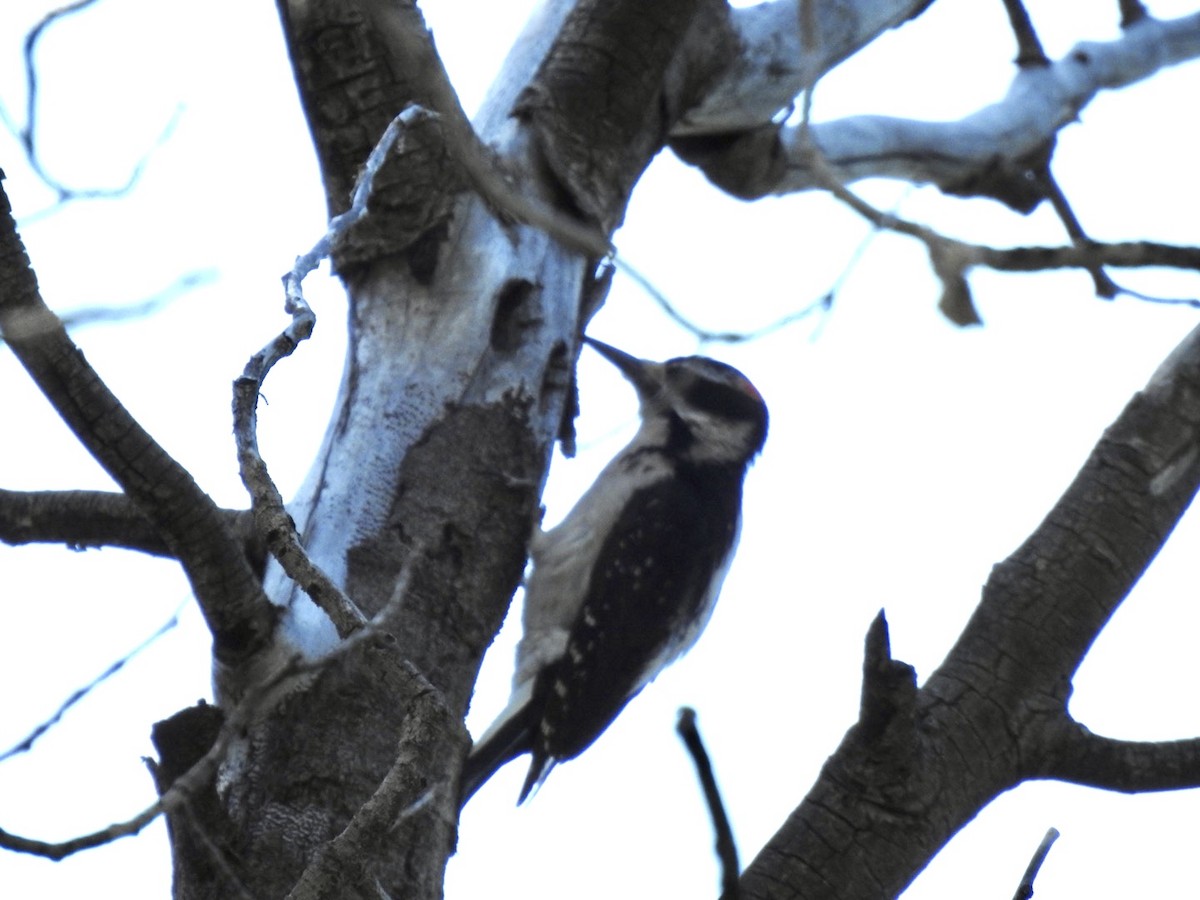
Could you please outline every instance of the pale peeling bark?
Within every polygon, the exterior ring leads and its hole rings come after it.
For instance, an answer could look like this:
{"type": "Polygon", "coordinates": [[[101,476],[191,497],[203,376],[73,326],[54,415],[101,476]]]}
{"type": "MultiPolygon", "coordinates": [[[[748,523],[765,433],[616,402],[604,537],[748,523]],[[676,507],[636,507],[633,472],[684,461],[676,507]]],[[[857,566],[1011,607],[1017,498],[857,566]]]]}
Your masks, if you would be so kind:
{"type": "Polygon", "coordinates": [[[753,130],[771,122],[783,110],[789,108],[799,93],[815,85],[819,78],[887,31],[913,19],[930,6],[933,0],[837,0],[833,2],[811,2],[807,0],[775,0],[729,11],[724,53],[699,45],[695,48],[697,65],[709,65],[715,73],[699,102],[686,111],[672,129],[673,138],[753,130]]]}
{"type": "Polygon", "coordinates": [[[957,121],[922,121],[878,115],[863,115],[802,126],[771,124],[799,91],[812,87],[820,76],[881,32],[924,10],[925,3],[813,4],[815,11],[807,12],[804,0],[784,0],[739,11],[732,17],[742,51],[711,87],[700,105],[687,113],[672,131],[673,146],[683,159],[699,165],[715,185],[744,200],[823,187],[809,157],[811,140],[847,183],[870,177],[886,177],[934,185],[949,194],[993,197],[1025,213],[1044,197],[1026,176],[1032,166],[1048,157],[1056,137],[1098,93],[1144,80],[1162,69],[1200,57],[1200,13],[1165,22],[1146,17],[1128,26],[1119,39],[1107,42],[1084,41],[1051,65],[1021,67],[1003,99],[957,121]],[[806,21],[816,22],[810,36],[803,27],[806,21]]]}

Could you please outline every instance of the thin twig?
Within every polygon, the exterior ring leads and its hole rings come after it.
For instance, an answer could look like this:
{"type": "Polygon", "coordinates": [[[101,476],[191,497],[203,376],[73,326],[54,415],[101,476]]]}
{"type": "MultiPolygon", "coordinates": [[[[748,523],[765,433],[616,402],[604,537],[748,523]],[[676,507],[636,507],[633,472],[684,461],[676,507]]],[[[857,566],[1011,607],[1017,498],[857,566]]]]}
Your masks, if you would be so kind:
{"type": "MultiPolygon", "coordinates": [[[[389,603],[367,625],[336,645],[328,654],[317,659],[307,660],[297,655],[288,659],[270,676],[248,690],[226,719],[211,748],[162,794],[157,801],[128,820],[117,822],[97,831],[59,842],[48,842],[25,837],[0,829],[0,848],[60,860],[75,853],[109,843],[124,837],[136,835],[162,813],[174,813],[211,782],[231,743],[241,737],[264,708],[279,696],[278,689],[284,684],[317,675],[329,665],[381,631],[383,625],[407,593],[413,565],[401,572],[389,603]]],[[[423,552],[419,546],[414,551],[414,557],[423,552]]]]}
{"type": "MultiPolygon", "coordinates": [[[[1066,268],[1090,269],[1099,266],[1134,267],[1158,266],[1200,271],[1200,247],[1180,246],[1145,241],[1110,243],[1086,242],[1078,245],[1049,247],[1040,246],[1001,248],[969,243],[945,236],[925,226],[877,209],[848,188],[817,146],[809,140],[809,163],[819,184],[865,219],[881,228],[914,237],[926,245],[933,268],[943,282],[943,294],[939,306],[951,321],[961,325],[979,323],[966,280],[967,273],[976,266],[986,266],[998,271],[1032,272],[1066,268]]],[[[1155,302],[1195,306],[1200,304],[1190,299],[1175,301],[1156,298],[1155,302]]],[[[1134,292],[1121,290],[1131,296],[1147,299],[1134,292]]]]}
{"type": "Polygon", "coordinates": [[[1170,306],[1183,306],[1200,309],[1200,299],[1184,297],[1163,297],[1148,294],[1128,288],[1113,281],[1118,296],[1127,296],[1147,303],[1170,306]]]}
{"type": "Polygon", "coordinates": [[[257,405],[265,379],[276,363],[290,355],[312,333],[317,318],[303,294],[303,280],[330,255],[339,238],[365,216],[376,175],[406,127],[433,114],[419,106],[410,106],[397,115],[389,124],[369,156],[356,183],[350,208],[331,220],[326,231],[308,252],[298,257],[292,269],[284,276],[285,310],[293,319],[285,330],[249,360],[242,374],[234,383],[234,428],[241,478],[250,495],[256,526],[287,575],[327,614],[343,639],[367,622],[355,603],[305,552],[294,523],[259,451],[257,437],[257,405]]]}
{"type": "MultiPolygon", "coordinates": [[[[1073,245],[1079,247],[1093,243],[1084,230],[1050,168],[1050,163],[1047,161],[1034,170],[1034,174],[1038,181],[1044,194],[1061,220],[1073,245]]],[[[1091,276],[1098,296],[1105,299],[1113,299],[1121,291],[1100,265],[1086,267],[1091,276]]]]}
{"type": "Polygon", "coordinates": [[[1052,846],[1060,834],[1057,829],[1050,827],[1046,833],[1031,859],[1014,895],[1014,900],[1029,900],[1034,894],[1033,883],[1052,846]]]}
{"type": "Polygon", "coordinates": [[[1047,67],[1052,63],[1047,56],[1037,35],[1029,15],[1022,0],[1003,0],[1018,47],[1018,54],[1015,62],[1020,68],[1035,67],[1047,67]]]}
{"type": "Polygon", "coordinates": [[[800,321],[817,312],[829,312],[836,290],[832,288],[816,300],[763,326],[745,331],[713,331],[707,329],[685,316],[665,294],[660,290],[642,273],[622,258],[613,256],[613,263],[636,283],[674,323],[697,338],[701,345],[712,343],[736,344],[753,341],[800,321]]]}
{"type": "MultiPolygon", "coordinates": [[[[58,544],[75,551],[106,547],[116,547],[174,559],[176,554],[145,514],[126,494],[117,492],[80,490],[50,491],[13,491],[0,489],[0,542],[14,546],[33,543],[58,544]]],[[[257,564],[263,555],[248,510],[220,509],[218,513],[227,528],[242,545],[243,553],[257,564]]]]}
{"type": "Polygon", "coordinates": [[[26,84],[26,125],[16,135],[32,161],[36,161],[35,141],[39,88],[37,70],[33,59],[36,47],[47,28],[59,20],[93,5],[98,0],[75,0],[77,1],[51,11],[43,16],[26,35],[22,52],[26,84]]]}
{"type": "Polygon", "coordinates": [[[163,625],[131,650],[108,666],[102,673],[85,685],[75,690],[48,719],[37,726],[23,739],[6,751],[0,754],[0,763],[16,755],[30,751],[35,742],[59,722],[70,708],[83,699],[93,690],[121,670],[125,665],[160,638],[177,626],[183,606],[181,605],[163,625]]]}
{"type": "Polygon", "coordinates": [[[24,149],[27,161],[39,179],[56,193],[56,200],[50,206],[22,218],[21,224],[26,225],[54,212],[66,203],[75,200],[119,198],[129,193],[139,181],[152,155],[165,144],[173,133],[182,115],[183,105],[177,106],[158,138],[132,169],[124,184],[114,188],[76,188],[68,187],[49,173],[42,162],[37,143],[38,110],[41,100],[38,73],[34,58],[39,43],[50,26],[95,4],[98,0],[76,0],[43,16],[25,36],[22,53],[26,92],[26,121],[23,127],[18,126],[5,112],[0,118],[24,149]]]}
{"type": "Polygon", "coordinates": [[[704,794],[716,836],[715,845],[722,872],[722,900],[738,900],[740,867],[735,841],[710,761],[697,727],[695,711],[687,706],[679,710],[676,729],[693,760],[704,794]]]}
{"type": "Polygon", "coordinates": [[[705,328],[684,315],[672,301],[646,276],[622,258],[613,256],[613,264],[640,286],[669,319],[698,339],[701,346],[712,343],[738,344],[757,340],[801,321],[816,313],[828,314],[847,279],[857,266],[871,244],[883,229],[880,225],[871,222],[871,228],[849,255],[845,264],[827,291],[804,306],[757,328],[738,331],[713,331],[705,328]]]}
{"type": "MultiPolygon", "coordinates": [[[[214,282],[217,277],[216,269],[205,269],[187,273],[177,278],[165,288],[146,298],[123,305],[103,305],[85,306],[57,313],[60,323],[70,332],[92,325],[123,322],[148,317],[195,289],[214,282]]],[[[30,327],[47,327],[47,319],[31,318],[30,327]]],[[[34,333],[25,328],[22,333],[30,336],[34,333]]],[[[4,343],[4,337],[0,335],[0,344],[4,343]]]]}

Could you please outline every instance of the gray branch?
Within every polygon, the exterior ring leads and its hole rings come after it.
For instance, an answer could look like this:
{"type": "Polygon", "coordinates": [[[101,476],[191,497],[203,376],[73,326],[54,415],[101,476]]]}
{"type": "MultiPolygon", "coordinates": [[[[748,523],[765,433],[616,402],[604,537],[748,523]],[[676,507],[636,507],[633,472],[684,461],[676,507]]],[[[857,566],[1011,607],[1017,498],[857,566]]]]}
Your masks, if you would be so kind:
{"type": "Polygon", "coordinates": [[[1130,793],[1175,790],[1200,786],[1200,739],[1195,738],[1157,742],[1121,740],[1094,734],[1081,724],[1067,720],[1048,734],[1043,758],[1039,763],[1037,776],[1108,790],[1130,793]]]}
{"type": "MultiPolygon", "coordinates": [[[[1143,18],[1129,25],[1118,40],[1080,43],[1060,59],[1045,67],[1025,67],[1016,73],[1005,98],[957,121],[923,121],[876,115],[863,115],[810,125],[811,139],[846,183],[869,177],[885,177],[936,185],[946,192],[997,197],[1017,209],[1030,210],[1042,196],[1023,182],[1031,160],[1043,159],[1061,129],[1077,120],[1080,111],[1103,90],[1121,88],[1151,77],[1161,69],[1200,57],[1200,17],[1199,13],[1168,21],[1143,18]]],[[[806,50],[799,33],[802,4],[798,1],[742,11],[743,61],[712,88],[704,101],[672,132],[679,155],[700,165],[717,186],[745,198],[820,188],[821,180],[812,167],[803,125],[771,125],[792,98],[841,57],[841,45],[806,50]],[[773,35],[759,20],[789,24],[790,31],[773,35]],[[697,135],[725,135],[720,139],[697,139],[697,135]]],[[[891,21],[879,13],[879,32],[891,21]]]]}

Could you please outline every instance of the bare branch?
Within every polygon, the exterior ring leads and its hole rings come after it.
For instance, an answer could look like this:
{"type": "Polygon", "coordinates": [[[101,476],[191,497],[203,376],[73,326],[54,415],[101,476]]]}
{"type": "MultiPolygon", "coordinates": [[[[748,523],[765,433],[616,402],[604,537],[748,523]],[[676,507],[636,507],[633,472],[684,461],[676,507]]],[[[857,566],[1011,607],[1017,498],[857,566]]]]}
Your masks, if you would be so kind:
{"type": "Polygon", "coordinates": [[[96,305],[80,307],[58,313],[64,326],[70,331],[95,324],[117,323],[149,317],[197,288],[214,283],[217,279],[217,271],[213,269],[202,269],[179,276],[168,286],[148,297],[134,302],[120,305],[96,305]]]}
{"type": "Polygon", "coordinates": [[[182,117],[185,108],[181,105],[177,107],[151,146],[131,168],[124,182],[113,188],[87,188],[69,187],[54,179],[44,169],[36,158],[30,158],[31,166],[47,186],[58,193],[57,200],[45,208],[23,215],[21,219],[22,225],[32,224],[54,214],[66,204],[75,201],[119,199],[131,193],[140,181],[153,156],[169,141],[182,117]]]}
{"type": "Polygon", "coordinates": [[[1051,848],[1059,836],[1057,829],[1051,827],[1044,836],[1033,856],[1014,895],[1014,900],[1028,900],[1034,895],[1033,884],[1051,848]]]}
{"type": "Polygon", "coordinates": [[[1092,243],[1078,247],[1021,247],[1001,249],[965,244],[961,245],[969,254],[977,255],[979,263],[1001,271],[1018,272],[1042,271],[1065,268],[1086,268],[1090,265],[1104,265],[1127,268],[1162,267],[1200,271],[1200,247],[1172,245],[1146,241],[1092,243]]]}
{"type": "Polygon", "coordinates": [[[750,130],[770,123],[801,94],[842,61],[849,58],[886,31],[920,15],[930,4],[930,0],[841,0],[834,2],[811,2],[807,0],[769,0],[727,12],[737,54],[732,60],[714,59],[709,34],[697,35],[703,44],[696,51],[711,67],[725,65],[705,79],[704,96],[673,125],[672,138],[750,130]]]}
{"type": "Polygon", "coordinates": [[[372,622],[335,646],[329,653],[318,659],[304,660],[297,656],[289,658],[269,676],[247,690],[233,710],[227,715],[213,744],[188,770],[174,779],[157,801],[128,820],[117,822],[97,831],[61,842],[47,842],[22,836],[0,829],[0,848],[60,860],[73,854],[137,834],[162,813],[173,813],[187,804],[210,784],[233,741],[243,739],[248,728],[270,704],[278,700],[286,685],[298,685],[320,673],[367,641],[382,634],[379,624],[385,621],[387,613],[402,602],[407,591],[410,575],[407,571],[398,579],[394,595],[385,608],[372,622]]]}
{"type": "Polygon", "coordinates": [[[673,323],[697,338],[701,345],[712,343],[736,344],[754,341],[803,320],[816,313],[829,313],[838,290],[855,261],[860,257],[865,247],[865,241],[852,254],[851,261],[839,276],[834,286],[820,297],[804,306],[773,321],[753,329],[741,331],[713,331],[700,325],[682,313],[676,305],[643,274],[620,257],[614,257],[615,266],[636,282],[673,323]]]}
{"type": "MultiPolygon", "coordinates": [[[[996,663],[994,676],[1009,685],[1018,685],[1041,705],[1053,698],[1065,705],[1062,691],[1102,629],[1156,555],[1200,487],[1200,330],[1198,326],[1184,339],[1106,431],[1067,490],[1028,539],[990,574],[980,605],[943,668],[951,680],[974,682],[973,661],[995,658],[996,642],[1004,640],[1003,660],[996,663]]],[[[1058,744],[1072,735],[1054,732],[1032,735],[1030,749],[1046,742],[1058,744]]],[[[938,670],[927,685],[942,677],[938,670]]]]}
{"type": "MultiPolygon", "coordinates": [[[[33,543],[61,544],[72,550],[113,547],[147,553],[151,555],[175,558],[174,553],[163,537],[138,506],[126,495],[112,492],[90,491],[50,491],[20,492],[0,489],[0,542],[15,546],[33,543]]],[[[263,553],[253,529],[250,511],[221,509],[219,513],[229,530],[241,544],[253,567],[261,568],[263,553]]]]}
{"type": "Polygon", "coordinates": [[[1018,46],[1018,53],[1015,61],[1019,68],[1050,66],[1050,61],[1045,52],[1022,0],[1003,0],[1018,46]]]}
{"type": "Polygon", "coordinates": [[[710,760],[697,727],[695,710],[685,707],[679,710],[676,730],[692,758],[703,792],[716,835],[716,850],[722,873],[722,900],[737,900],[739,893],[738,881],[740,873],[740,865],[732,829],[726,813],[710,760]]]}
{"type": "Polygon", "coordinates": [[[24,128],[15,130],[14,134],[25,149],[27,155],[36,168],[37,155],[36,150],[36,124],[39,94],[39,82],[34,56],[37,45],[45,31],[53,24],[94,4],[98,0],[77,0],[46,14],[27,34],[24,41],[22,54],[26,84],[26,124],[24,128]]]}
{"type": "Polygon", "coordinates": [[[173,556],[163,538],[137,505],[124,494],[90,491],[65,491],[23,492],[0,490],[0,541],[13,546],[31,543],[61,543],[72,549],[111,546],[137,550],[159,556],[173,556]]]}
{"type": "Polygon", "coordinates": [[[15,355],[77,438],[159,530],[186,573],[213,637],[215,658],[222,667],[239,665],[267,643],[273,628],[274,612],[256,576],[217,506],[184,469],[134,419],[94,371],[41,298],[36,279],[13,221],[7,195],[0,192],[0,329],[15,355]]]}
{"type": "Polygon", "coordinates": [[[1071,783],[1127,793],[1175,790],[1200,786],[1200,738],[1158,742],[1126,741],[1096,735],[1079,723],[1063,719],[1057,726],[1046,731],[1040,741],[1036,777],[1051,778],[1071,783]]]}
{"type": "MultiPolygon", "coordinates": [[[[216,270],[207,269],[187,273],[177,278],[164,289],[144,299],[123,305],[98,305],[78,307],[57,314],[60,324],[70,332],[92,325],[123,322],[143,318],[152,315],[196,288],[214,282],[216,278],[216,270]]],[[[35,337],[38,321],[23,322],[15,318],[13,327],[30,337],[35,337]]],[[[0,345],[4,344],[4,337],[0,334],[0,345]]],[[[44,326],[48,320],[41,320],[44,326]]]]}
{"type": "Polygon", "coordinates": [[[25,78],[26,100],[26,124],[19,127],[6,113],[0,116],[21,145],[31,168],[40,179],[58,195],[52,206],[23,217],[22,223],[28,224],[56,211],[68,202],[79,200],[119,198],[129,193],[140,179],[152,155],[167,142],[177,126],[183,111],[182,105],[177,108],[148,152],[134,165],[124,183],[114,188],[75,188],[67,186],[50,174],[43,163],[38,149],[37,138],[38,111],[41,98],[37,68],[34,58],[38,45],[49,27],[94,5],[98,0],[76,0],[46,14],[25,36],[22,54],[25,78]]]}
{"type": "MultiPolygon", "coordinates": [[[[908,235],[925,243],[933,267],[944,285],[939,307],[950,320],[960,325],[978,324],[981,320],[974,306],[966,276],[976,266],[987,266],[998,271],[1026,272],[1071,268],[1099,271],[1103,266],[1128,267],[1165,267],[1200,271],[1200,247],[1188,247],[1143,241],[1105,244],[1082,240],[1073,246],[997,248],[963,242],[943,235],[928,227],[880,210],[868,203],[844,184],[840,175],[816,148],[810,148],[810,166],[821,185],[876,227],[908,235]]],[[[1197,300],[1181,300],[1182,304],[1200,306],[1197,300]]]]}
{"type": "MultiPolygon", "coordinates": [[[[1093,243],[1084,230],[1052,172],[1048,159],[1044,165],[1036,168],[1031,172],[1038,181],[1045,196],[1051,203],[1058,217],[1062,221],[1073,246],[1077,247],[1086,246],[1093,243]]],[[[1107,299],[1114,299],[1121,290],[1100,266],[1091,266],[1087,268],[1093,280],[1097,296],[1107,299]]]]}
{"type": "Polygon", "coordinates": [[[179,609],[169,619],[152,634],[123,656],[111,664],[99,675],[90,682],[73,692],[47,720],[37,726],[23,739],[8,750],[0,753],[0,762],[17,755],[31,750],[35,742],[59,722],[70,708],[83,699],[95,688],[118,672],[132,659],[178,625],[179,609]]]}
{"type": "MultiPolygon", "coordinates": [[[[1060,129],[1076,120],[1080,111],[1102,90],[1120,88],[1149,77],[1164,68],[1200,57],[1200,13],[1168,21],[1144,18],[1128,26],[1119,39],[1109,42],[1081,42],[1053,65],[1019,69],[1003,100],[955,122],[930,122],[867,115],[811,125],[811,140],[848,183],[867,177],[892,177],[916,183],[932,183],[950,194],[993,197],[1022,212],[1032,209],[1043,197],[1028,183],[1028,161],[1043,157],[1060,129]]],[[[802,126],[772,124],[770,116],[740,125],[735,133],[711,123],[709,130],[723,135],[672,143],[680,157],[701,166],[712,181],[726,191],[746,199],[824,187],[808,156],[802,126]]],[[[677,130],[676,138],[689,138],[689,131],[677,130]]]]}
{"type": "Polygon", "coordinates": [[[1200,486],[1200,326],[1186,338],[1105,433],[1073,484],[1022,547],[992,571],[981,602],[948,657],[916,693],[912,716],[907,714],[910,676],[892,666],[881,621],[872,627],[864,667],[864,714],[823,768],[816,784],[742,875],[743,896],[773,896],[781,883],[795,897],[896,896],[950,838],[998,795],[1029,778],[1060,778],[1119,789],[1151,790],[1195,784],[1200,767],[1200,740],[1141,745],[1090,738],[1065,715],[1072,678],[1089,647],[1165,541],[1200,486]],[[889,690],[889,673],[898,676],[899,690],[889,690]]]}

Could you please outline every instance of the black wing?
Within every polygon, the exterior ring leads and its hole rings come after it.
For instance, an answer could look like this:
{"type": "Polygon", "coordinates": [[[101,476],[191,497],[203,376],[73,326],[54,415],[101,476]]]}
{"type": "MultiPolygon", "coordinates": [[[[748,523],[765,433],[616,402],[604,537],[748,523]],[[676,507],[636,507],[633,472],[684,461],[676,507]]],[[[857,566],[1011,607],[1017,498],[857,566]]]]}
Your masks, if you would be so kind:
{"type": "Polygon", "coordinates": [[[663,655],[683,651],[680,638],[706,611],[714,575],[723,568],[736,538],[744,468],[713,467],[688,470],[637,491],[598,556],[602,567],[593,574],[584,604],[572,630],[564,658],[544,673],[536,691],[544,702],[540,731],[536,738],[529,784],[536,782],[545,763],[574,757],[588,747],[618,715],[628,701],[670,660],[663,655]]]}

